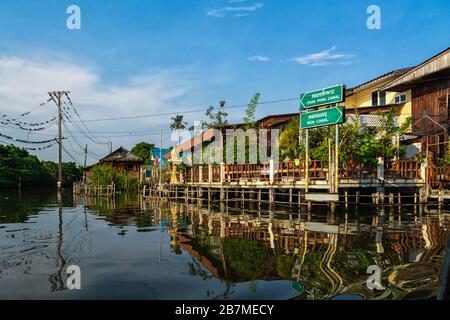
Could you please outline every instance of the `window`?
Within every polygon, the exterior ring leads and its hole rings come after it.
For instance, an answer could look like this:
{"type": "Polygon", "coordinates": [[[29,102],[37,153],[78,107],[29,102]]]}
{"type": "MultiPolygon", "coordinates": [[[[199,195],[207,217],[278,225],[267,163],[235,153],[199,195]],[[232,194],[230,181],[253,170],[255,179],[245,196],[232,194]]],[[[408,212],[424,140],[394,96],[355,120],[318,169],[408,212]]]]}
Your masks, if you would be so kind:
{"type": "Polygon", "coordinates": [[[401,93],[397,95],[394,98],[394,102],[397,104],[405,103],[407,100],[407,95],[405,93],[401,93]]]}
{"type": "Polygon", "coordinates": [[[380,90],[372,92],[372,106],[382,106],[386,105],[386,92],[384,91],[378,91],[380,90]]]}
{"type": "Polygon", "coordinates": [[[374,91],[376,92],[372,92],[372,106],[377,106],[378,104],[378,91],[374,91]]]}
{"type": "Polygon", "coordinates": [[[386,105],[386,92],[384,91],[379,91],[379,93],[380,105],[382,106],[386,105]]]}

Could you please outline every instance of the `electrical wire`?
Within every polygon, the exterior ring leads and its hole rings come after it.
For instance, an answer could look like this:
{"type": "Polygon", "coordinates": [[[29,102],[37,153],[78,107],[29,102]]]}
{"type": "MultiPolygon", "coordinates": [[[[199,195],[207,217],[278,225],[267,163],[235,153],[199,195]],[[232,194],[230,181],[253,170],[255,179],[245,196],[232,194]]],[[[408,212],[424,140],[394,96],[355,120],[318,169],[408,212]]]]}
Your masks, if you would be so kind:
{"type": "MultiPolygon", "coordinates": [[[[165,116],[172,115],[184,114],[193,113],[205,112],[209,109],[196,109],[192,110],[184,110],[176,112],[172,112],[155,114],[142,115],[128,116],[120,117],[106,118],[92,119],[84,120],[84,122],[97,122],[108,121],[125,120],[145,118],[165,116]]],[[[274,100],[272,101],[258,102],[258,105],[272,104],[277,103],[294,101],[298,101],[300,99],[298,98],[293,98],[274,100]]],[[[229,106],[225,106],[220,109],[242,108],[247,107],[248,103],[246,104],[229,106]]]]}

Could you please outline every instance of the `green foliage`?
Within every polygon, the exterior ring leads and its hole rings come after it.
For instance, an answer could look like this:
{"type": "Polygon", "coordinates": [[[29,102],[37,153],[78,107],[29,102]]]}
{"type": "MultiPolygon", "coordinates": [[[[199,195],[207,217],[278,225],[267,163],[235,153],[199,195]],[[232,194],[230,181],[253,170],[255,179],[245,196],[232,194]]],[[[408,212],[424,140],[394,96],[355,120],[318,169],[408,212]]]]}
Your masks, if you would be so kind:
{"type": "Polygon", "coordinates": [[[90,178],[90,183],[96,187],[105,187],[109,185],[114,182],[117,191],[129,191],[137,189],[138,181],[134,178],[129,177],[124,171],[118,170],[110,164],[102,163],[104,164],[98,164],[92,168],[92,175],[90,178]]]}
{"type": "Polygon", "coordinates": [[[228,120],[225,118],[229,115],[224,110],[223,112],[225,105],[225,101],[221,101],[219,106],[217,109],[213,106],[209,106],[206,112],[206,117],[207,115],[210,120],[210,122],[206,124],[208,128],[212,128],[215,127],[215,128],[223,126],[228,124],[228,120]]]}
{"type": "MultiPolygon", "coordinates": [[[[22,186],[51,186],[56,184],[57,178],[57,166],[54,162],[46,161],[41,161],[35,156],[29,154],[26,150],[13,146],[6,146],[0,145],[0,187],[17,187],[20,182],[22,186]]],[[[64,182],[73,182],[81,179],[82,175],[82,169],[74,163],[70,162],[68,163],[63,163],[63,176],[64,182]]]]}
{"type": "MultiPolygon", "coordinates": [[[[378,163],[378,157],[383,157],[386,161],[395,157],[400,158],[404,157],[406,153],[406,146],[395,142],[396,137],[400,136],[407,131],[411,123],[411,118],[407,119],[400,127],[395,123],[396,111],[393,107],[390,111],[383,113],[379,113],[381,121],[381,126],[377,128],[362,126],[360,120],[359,114],[355,115],[356,121],[350,121],[340,126],[340,137],[339,141],[340,151],[340,163],[345,163],[351,161],[370,167],[376,167],[378,163]]],[[[282,157],[291,159],[302,158],[305,156],[305,150],[304,143],[300,146],[298,145],[299,133],[299,119],[295,117],[287,126],[280,136],[280,149],[282,157]]],[[[327,161],[329,151],[328,138],[334,146],[334,130],[330,130],[329,127],[310,129],[310,159],[327,161]]],[[[302,132],[302,138],[304,141],[304,135],[302,132]]]]}
{"type": "Polygon", "coordinates": [[[280,135],[279,146],[282,158],[285,159],[289,158],[290,159],[297,159],[304,156],[304,144],[299,145],[299,119],[300,118],[296,117],[288,123],[286,127],[280,135]]]}
{"type": "Polygon", "coordinates": [[[154,146],[154,144],[152,144],[144,142],[141,142],[137,144],[131,149],[131,151],[134,155],[138,156],[144,160],[144,164],[150,164],[151,155],[151,151],[154,146]]]}
{"type": "Polygon", "coordinates": [[[261,94],[258,92],[252,97],[247,107],[245,115],[243,118],[244,126],[245,124],[245,129],[256,129],[256,123],[255,116],[256,110],[259,100],[261,94]]]}
{"type": "Polygon", "coordinates": [[[178,132],[178,143],[180,144],[181,142],[180,131],[186,129],[187,124],[188,123],[183,120],[184,116],[182,115],[176,115],[176,116],[171,118],[172,121],[170,125],[170,129],[178,132]]]}

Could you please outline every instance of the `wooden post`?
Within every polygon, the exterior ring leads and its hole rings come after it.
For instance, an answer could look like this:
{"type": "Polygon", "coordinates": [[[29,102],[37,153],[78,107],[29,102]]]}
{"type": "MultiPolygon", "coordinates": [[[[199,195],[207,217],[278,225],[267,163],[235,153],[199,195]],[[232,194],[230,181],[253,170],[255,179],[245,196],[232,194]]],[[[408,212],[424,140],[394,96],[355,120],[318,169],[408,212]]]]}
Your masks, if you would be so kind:
{"type": "Polygon", "coordinates": [[[290,188],[289,191],[289,205],[292,205],[292,188],[290,188]]]}
{"type": "Polygon", "coordinates": [[[359,204],[360,202],[360,191],[356,191],[356,204],[359,204]]]}
{"type": "Polygon", "coordinates": [[[271,186],[274,182],[274,174],[275,172],[274,161],[272,157],[269,161],[269,179],[271,186]]]}
{"type": "Polygon", "coordinates": [[[224,162],[221,162],[220,165],[220,183],[223,184],[225,180],[225,167],[224,162]]]}
{"type": "Polygon", "coordinates": [[[345,191],[345,198],[344,196],[345,200],[345,208],[348,209],[348,191],[345,191]]]}

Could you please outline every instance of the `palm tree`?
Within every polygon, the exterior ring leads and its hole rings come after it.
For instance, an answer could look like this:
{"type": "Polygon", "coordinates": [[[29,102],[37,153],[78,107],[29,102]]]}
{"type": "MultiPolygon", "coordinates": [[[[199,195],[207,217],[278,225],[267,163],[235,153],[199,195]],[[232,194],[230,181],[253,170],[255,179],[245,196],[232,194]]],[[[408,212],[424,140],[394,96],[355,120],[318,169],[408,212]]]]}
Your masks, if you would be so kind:
{"type": "Polygon", "coordinates": [[[172,122],[170,125],[170,129],[172,130],[176,130],[178,135],[178,140],[179,144],[181,143],[180,138],[180,131],[186,129],[187,122],[183,121],[183,115],[176,115],[176,116],[171,118],[172,122]]]}

